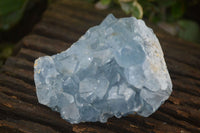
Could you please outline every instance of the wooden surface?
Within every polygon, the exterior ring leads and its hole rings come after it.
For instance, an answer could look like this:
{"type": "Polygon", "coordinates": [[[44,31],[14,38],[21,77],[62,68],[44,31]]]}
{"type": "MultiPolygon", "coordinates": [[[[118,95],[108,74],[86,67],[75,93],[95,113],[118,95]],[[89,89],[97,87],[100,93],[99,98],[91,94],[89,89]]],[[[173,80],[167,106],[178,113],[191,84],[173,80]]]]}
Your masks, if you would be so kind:
{"type": "Polygon", "coordinates": [[[121,133],[135,132],[142,133],[159,133],[166,132],[175,133],[200,132],[200,48],[198,45],[186,42],[179,39],[169,36],[155,28],[156,33],[161,43],[165,55],[166,61],[173,83],[173,92],[169,99],[154,114],[147,118],[142,117],[135,115],[131,115],[118,119],[113,117],[106,123],[83,123],[72,125],[62,119],[59,114],[44,106],[39,104],[37,100],[33,78],[33,62],[38,56],[51,55],[60,52],[66,49],[82,35],[90,27],[99,24],[104,17],[110,12],[113,12],[117,17],[125,16],[121,12],[113,10],[101,11],[94,9],[92,5],[83,2],[66,0],[59,0],[51,5],[43,15],[42,19],[35,27],[30,35],[26,36],[19,42],[17,55],[9,58],[6,63],[1,69],[0,80],[0,133],[11,133],[15,132],[20,133],[51,133],[60,132],[64,133],[73,132],[85,132],[112,133],[116,132],[121,133]]]}

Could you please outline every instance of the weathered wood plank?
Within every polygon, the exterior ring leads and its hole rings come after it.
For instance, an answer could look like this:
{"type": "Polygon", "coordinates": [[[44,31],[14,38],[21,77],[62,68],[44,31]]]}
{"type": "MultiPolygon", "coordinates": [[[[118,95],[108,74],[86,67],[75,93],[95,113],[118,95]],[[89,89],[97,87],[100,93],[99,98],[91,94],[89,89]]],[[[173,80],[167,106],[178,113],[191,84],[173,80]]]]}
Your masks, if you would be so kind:
{"type": "Polygon", "coordinates": [[[173,75],[172,78],[174,89],[176,89],[176,90],[184,92],[188,94],[192,94],[191,97],[193,97],[193,95],[198,96],[200,96],[200,88],[199,90],[200,85],[200,81],[192,79],[193,78],[187,77],[183,77],[178,75],[177,77],[177,75],[173,75]]]}
{"type": "Polygon", "coordinates": [[[13,66],[25,69],[26,70],[34,71],[33,70],[33,68],[34,62],[31,62],[27,60],[20,58],[15,57],[11,57],[9,58],[8,58],[5,64],[5,66],[13,66]]]}
{"type": "Polygon", "coordinates": [[[34,96],[36,96],[35,89],[36,88],[27,83],[22,80],[11,77],[4,74],[0,74],[0,85],[3,86],[7,87],[16,91],[18,91],[34,96]]]}
{"type": "Polygon", "coordinates": [[[152,117],[163,122],[164,123],[168,125],[172,125],[178,127],[180,127],[191,132],[200,132],[200,128],[196,126],[192,125],[189,123],[185,121],[177,119],[178,118],[175,118],[172,116],[159,111],[156,112],[156,113],[151,116],[152,117]]]}
{"type": "Polygon", "coordinates": [[[50,127],[48,127],[41,125],[40,124],[29,121],[21,120],[10,120],[8,121],[4,120],[0,120],[0,132],[2,133],[6,133],[10,132],[15,133],[15,132],[20,133],[28,133],[32,132],[37,133],[58,133],[50,127]]]}
{"type": "Polygon", "coordinates": [[[175,118],[185,121],[187,121],[189,123],[198,127],[200,126],[199,119],[200,121],[200,110],[191,108],[186,106],[186,107],[180,105],[178,106],[167,102],[161,106],[159,110],[174,117],[175,118]]]}
{"type": "Polygon", "coordinates": [[[24,69],[20,68],[12,67],[8,66],[4,66],[1,68],[1,72],[6,74],[6,75],[20,79],[29,84],[34,86],[33,75],[33,71],[28,71],[24,69]]]}
{"type": "Polygon", "coordinates": [[[118,10],[113,10],[99,11],[95,9],[92,4],[89,4],[83,1],[60,0],[51,5],[44,14],[40,22],[36,25],[31,34],[22,39],[19,43],[21,48],[15,57],[10,57],[0,71],[1,71],[0,78],[0,132],[17,132],[21,133],[34,132],[42,133],[41,132],[80,132],[106,132],[111,133],[120,132],[135,132],[146,133],[153,132],[157,133],[164,132],[178,132],[176,133],[185,132],[200,132],[200,109],[200,59],[200,46],[192,43],[181,40],[166,34],[157,27],[153,26],[162,46],[166,58],[166,62],[173,82],[174,90],[168,101],[163,104],[152,116],[146,118],[135,115],[129,115],[120,119],[114,118],[109,119],[107,123],[83,123],[71,125],[61,118],[59,114],[44,106],[38,103],[35,90],[33,78],[33,64],[35,59],[42,56],[55,54],[67,49],[75,41],[90,27],[99,24],[102,19],[109,13],[112,12],[117,16],[126,16],[118,10]]]}
{"type": "Polygon", "coordinates": [[[0,86],[0,92],[5,94],[6,95],[10,96],[16,99],[18,99],[25,102],[33,104],[38,104],[38,102],[37,97],[31,95],[25,94],[25,93],[14,90],[7,87],[0,86]]]}
{"type": "Polygon", "coordinates": [[[19,58],[27,60],[31,62],[34,62],[35,59],[42,56],[43,56],[47,55],[38,51],[33,51],[35,50],[25,48],[21,48],[17,56],[19,58]]]}
{"type": "Polygon", "coordinates": [[[173,90],[173,91],[170,98],[169,97],[169,101],[176,105],[183,105],[192,107],[196,109],[200,108],[200,97],[196,96],[192,96],[189,94],[175,90],[173,90]]]}
{"type": "Polygon", "coordinates": [[[68,132],[72,130],[72,129],[71,125],[59,117],[59,114],[50,110],[43,106],[37,104],[35,105],[21,101],[20,100],[10,96],[0,93],[0,109],[4,112],[16,115],[18,118],[22,118],[26,120],[34,121],[41,124],[48,125],[57,129],[58,130],[64,131],[68,132]]]}
{"type": "MultiPolygon", "coordinates": [[[[23,47],[27,48],[41,52],[45,53],[46,54],[53,54],[63,51],[63,50],[68,48],[70,45],[67,43],[57,40],[37,35],[28,35],[30,36],[26,36],[22,41],[22,43],[23,47]]],[[[45,32],[44,30],[43,32],[45,32]]],[[[67,36],[66,34],[65,36],[67,36]]]]}

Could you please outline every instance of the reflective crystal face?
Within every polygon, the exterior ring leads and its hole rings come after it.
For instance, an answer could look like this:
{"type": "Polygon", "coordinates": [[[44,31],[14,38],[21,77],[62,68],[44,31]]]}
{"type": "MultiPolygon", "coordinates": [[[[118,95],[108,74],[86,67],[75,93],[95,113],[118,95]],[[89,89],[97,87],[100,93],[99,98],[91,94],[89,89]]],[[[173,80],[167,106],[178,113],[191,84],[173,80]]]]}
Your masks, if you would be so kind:
{"type": "Polygon", "coordinates": [[[37,96],[40,103],[48,106],[54,110],[59,111],[62,117],[71,123],[87,122],[85,121],[96,122],[94,121],[106,122],[109,117],[115,116],[119,118],[124,115],[136,113],[142,116],[147,117],[157,110],[160,105],[168,98],[172,90],[172,85],[163,56],[163,53],[158,40],[152,30],[146,26],[144,22],[133,17],[116,19],[113,15],[108,15],[100,25],[90,28],[83,36],[68,49],[61,53],[51,56],[40,57],[35,61],[34,70],[34,78],[36,86],[37,96]]]}

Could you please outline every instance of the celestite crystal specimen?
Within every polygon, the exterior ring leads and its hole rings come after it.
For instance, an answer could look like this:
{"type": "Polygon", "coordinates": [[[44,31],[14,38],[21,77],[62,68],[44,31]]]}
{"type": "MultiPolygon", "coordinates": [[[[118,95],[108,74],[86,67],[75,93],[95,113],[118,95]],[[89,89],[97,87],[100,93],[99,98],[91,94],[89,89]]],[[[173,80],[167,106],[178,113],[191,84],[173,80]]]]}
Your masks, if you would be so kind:
{"type": "Polygon", "coordinates": [[[163,56],[162,50],[158,40],[151,29],[146,26],[144,22],[133,17],[116,19],[113,15],[108,15],[100,25],[92,27],[75,43],[71,47],[65,51],[56,55],[41,57],[36,60],[34,66],[34,78],[36,86],[38,99],[40,103],[45,105],[61,113],[62,118],[72,123],[87,122],[85,121],[96,122],[94,121],[106,122],[109,117],[115,116],[119,118],[125,115],[136,113],[142,116],[147,117],[157,110],[162,103],[168,98],[172,91],[172,84],[163,56]]]}

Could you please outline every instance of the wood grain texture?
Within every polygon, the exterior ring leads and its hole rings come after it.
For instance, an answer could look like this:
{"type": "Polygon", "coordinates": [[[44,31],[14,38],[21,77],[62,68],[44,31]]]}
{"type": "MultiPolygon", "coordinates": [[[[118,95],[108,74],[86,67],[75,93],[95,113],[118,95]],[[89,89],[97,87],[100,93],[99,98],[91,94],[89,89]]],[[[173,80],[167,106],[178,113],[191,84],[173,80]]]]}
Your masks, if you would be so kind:
{"type": "Polygon", "coordinates": [[[165,132],[172,133],[177,133],[200,132],[200,49],[199,45],[184,41],[166,34],[155,26],[151,25],[158,37],[162,46],[165,56],[166,61],[173,83],[173,91],[170,97],[154,114],[147,118],[142,117],[135,115],[131,115],[118,119],[113,117],[106,123],[101,123],[97,122],[93,123],[82,123],[73,125],[60,118],[59,113],[53,111],[47,107],[39,104],[37,100],[33,78],[33,65],[36,58],[47,55],[52,55],[67,49],[74,42],[90,27],[99,24],[104,17],[109,13],[113,13],[119,17],[126,16],[118,10],[110,10],[100,11],[95,9],[92,4],[81,1],[60,0],[49,6],[49,7],[44,13],[41,20],[34,28],[32,33],[23,38],[19,43],[20,48],[15,56],[8,58],[5,65],[1,68],[0,77],[0,133],[11,133],[15,132],[20,133],[56,133],[81,132],[88,133],[92,132],[99,133],[160,133],[165,132]]]}

